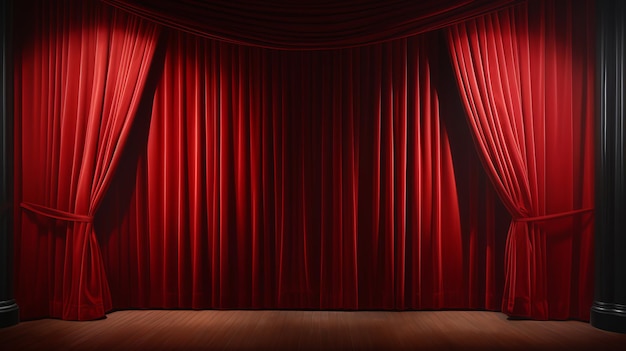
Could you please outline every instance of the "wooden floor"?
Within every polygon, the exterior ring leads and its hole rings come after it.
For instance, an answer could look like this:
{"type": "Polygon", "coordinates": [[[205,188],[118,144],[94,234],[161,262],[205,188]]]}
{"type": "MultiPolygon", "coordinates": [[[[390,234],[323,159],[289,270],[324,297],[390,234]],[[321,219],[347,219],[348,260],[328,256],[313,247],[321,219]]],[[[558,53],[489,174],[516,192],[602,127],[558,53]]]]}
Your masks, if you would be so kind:
{"type": "Polygon", "coordinates": [[[501,313],[473,311],[401,312],[283,311],[120,311],[109,314],[106,319],[87,322],[72,322],[48,319],[24,322],[12,327],[0,329],[0,349],[7,350],[626,350],[626,335],[598,330],[583,322],[571,321],[562,322],[554,321],[545,322],[509,319],[501,313]]]}

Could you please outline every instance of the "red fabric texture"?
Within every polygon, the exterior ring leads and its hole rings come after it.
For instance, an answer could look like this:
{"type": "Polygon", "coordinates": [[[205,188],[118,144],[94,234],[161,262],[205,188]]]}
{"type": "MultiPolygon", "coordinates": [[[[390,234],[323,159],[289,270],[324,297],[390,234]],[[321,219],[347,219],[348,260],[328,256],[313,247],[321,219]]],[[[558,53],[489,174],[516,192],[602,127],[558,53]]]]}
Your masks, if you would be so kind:
{"type": "MultiPolygon", "coordinates": [[[[448,129],[440,117],[443,109],[434,75],[441,58],[433,48],[440,38],[434,35],[356,49],[290,52],[244,47],[178,34],[171,37],[163,75],[155,97],[146,152],[128,164],[136,169],[136,185],[121,179],[103,210],[119,217],[102,230],[104,253],[113,296],[121,308],[284,308],[313,309],[390,309],[499,308],[503,275],[501,264],[508,215],[498,205],[472,149],[470,133],[454,126],[464,123],[460,102],[454,116],[448,108],[460,164],[455,167],[448,129]],[[504,212],[504,221],[498,225],[499,214],[504,212]]],[[[448,90],[454,91],[457,82],[449,80],[448,90]]]]}
{"type": "Polygon", "coordinates": [[[594,133],[594,18],[593,3],[588,2],[579,7],[568,1],[533,2],[451,27],[449,37],[454,65],[472,130],[486,168],[501,198],[513,217],[507,240],[506,273],[502,311],[510,315],[543,319],[561,319],[574,318],[588,320],[593,296],[593,271],[594,133]]]}
{"type": "Polygon", "coordinates": [[[521,0],[420,0],[364,0],[331,1],[309,0],[246,0],[242,1],[218,0],[100,0],[106,3],[158,23],[186,32],[221,41],[252,46],[295,50],[344,48],[384,42],[407,37],[433,30],[515,4],[521,0]]]}
{"type": "MultiPolygon", "coordinates": [[[[50,316],[76,320],[101,318],[110,308],[292,308],[315,309],[500,309],[512,315],[536,318],[588,318],[592,286],[592,218],[587,210],[593,206],[593,49],[592,10],[572,3],[534,2],[454,27],[446,38],[434,32],[408,38],[409,34],[443,26],[441,9],[451,17],[464,6],[486,12],[485,2],[410,2],[429,11],[406,17],[408,8],[367,6],[356,9],[328,3],[284,6],[283,22],[258,27],[270,10],[241,23],[234,15],[259,12],[252,2],[221,3],[232,24],[216,21],[217,13],[203,18],[208,31],[215,25],[227,32],[200,33],[223,39],[219,41],[171,31],[164,63],[157,59],[160,27],[97,2],[72,0],[34,1],[17,4],[15,95],[16,145],[15,198],[22,211],[16,211],[15,247],[16,295],[24,319],[50,316]],[[333,22],[321,21],[330,7],[342,14],[333,22]],[[447,38],[453,55],[454,71],[447,65],[447,38]],[[317,31],[325,35],[298,37],[302,30],[317,31]],[[355,24],[381,24],[365,31],[355,24]],[[472,134],[483,162],[475,155],[472,134]],[[257,46],[279,47],[299,50],[274,50],[257,46]],[[468,129],[463,103],[469,115],[471,133],[468,129]],[[300,15],[295,9],[318,9],[300,15]],[[496,190],[491,189],[483,164],[496,190]],[[496,191],[511,214],[497,200],[496,191]],[[319,50],[339,46],[352,48],[319,50]]],[[[149,12],[173,20],[188,10],[189,0],[178,9],[166,7],[149,12]]],[[[194,16],[212,9],[206,3],[194,16]]]]}
{"type": "Polygon", "coordinates": [[[16,173],[19,179],[15,194],[25,210],[18,213],[16,242],[16,294],[20,300],[20,310],[24,319],[45,315],[66,319],[82,320],[100,318],[113,307],[99,245],[93,226],[93,218],[112,178],[136,114],[157,41],[158,27],[110,8],[80,1],[42,2],[35,8],[22,9],[43,15],[41,21],[28,22],[21,35],[29,41],[23,41],[16,60],[15,111],[18,128],[16,173]]]}

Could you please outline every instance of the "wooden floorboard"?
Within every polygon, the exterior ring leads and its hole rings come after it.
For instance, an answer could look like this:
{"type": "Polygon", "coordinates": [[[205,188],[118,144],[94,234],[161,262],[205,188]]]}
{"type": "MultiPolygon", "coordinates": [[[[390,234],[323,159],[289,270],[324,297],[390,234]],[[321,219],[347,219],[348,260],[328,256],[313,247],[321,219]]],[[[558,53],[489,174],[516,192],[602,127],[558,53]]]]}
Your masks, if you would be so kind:
{"type": "Polygon", "coordinates": [[[544,321],[510,320],[501,313],[476,311],[360,312],[328,311],[182,311],[147,310],[143,311],[120,311],[108,314],[106,320],[75,322],[48,319],[25,322],[0,330],[0,349],[7,350],[626,350],[626,335],[598,330],[587,323],[575,321],[544,321]]]}

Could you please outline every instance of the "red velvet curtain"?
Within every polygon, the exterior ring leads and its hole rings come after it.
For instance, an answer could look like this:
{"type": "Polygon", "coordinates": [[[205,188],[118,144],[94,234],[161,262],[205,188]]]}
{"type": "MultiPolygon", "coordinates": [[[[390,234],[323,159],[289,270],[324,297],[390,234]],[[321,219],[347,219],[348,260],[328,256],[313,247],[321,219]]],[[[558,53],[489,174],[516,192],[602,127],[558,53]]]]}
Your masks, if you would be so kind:
{"type": "Polygon", "coordinates": [[[449,31],[450,46],[461,93],[480,154],[497,191],[513,217],[508,236],[506,260],[506,276],[502,310],[510,315],[545,319],[588,318],[593,296],[593,209],[594,51],[594,31],[593,2],[575,4],[569,1],[534,2],[454,26],[449,31]]]}
{"type": "MultiPolygon", "coordinates": [[[[258,30],[259,38],[228,36],[228,41],[294,49],[297,43],[286,34],[319,29],[338,36],[304,37],[301,49],[359,45],[400,37],[408,37],[356,48],[282,51],[208,40],[177,32],[171,35],[165,65],[154,61],[159,27],[91,1],[61,0],[50,2],[37,0],[18,7],[15,89],[16,123],[16,200],[25,211],[16,211],[16,295],[24,319],[47,316],[75,319],[100,318],[109,308],[294,308],[361,309],[498,308],[504,290],[503,310],[512,315],[539,318],[588,318],[592,287],[591,218],[587,210],[593,206],[592,142],[593,80],[592,10],[567,2],[536,2],[453,27],[448,37],[462,95],[479,152],[496,189],[514,219],[507,239],[505,234],[511,217],[502,212],[476,158],[456,92],[457,84],[439,49],[447,43],[434,32],[408,38],[416,30],[442,26],[443,7],[425,5],[425,17],[412,23],[398,7],[366,7],[346,12],[324,28],[322,7],[288,5],[285,10],[319,9],[289,25],[258,30]],[[380,36],[350,32],[347,24],[381,24],[380,36]],[[156,94],[147,90],[150,67],[162,74],[156,94]],[[142,102],[154,98],[151,111],[141,111],[142,102]],[[508,240],[505,268],[504,241],[508,240]],[[285,39],[278,40],[279,27],[285,39]]],[[[224,3],[225,14],[252,13],[259,9],[243,1],[244,12],[224,3]]],[[[259,23],[262,13],[250,22],[235,22],[229,31],[259,23]]],[[[455,1],[447,10],[472,4],[455,1]]]]}
{"type": "Polygon", "coordinates": [[[139,105],[157,43],[158,27],[110,8],[83,1],[42,1],[18,7],[18,18],[27,19],[17,33],[20,45],[16,51],[15,110],[17,130],[16,198],[24,210],[18,213],[16,228],[16,290],[23,318],[46,316],[82,320],[102,317],[112,306],[109,289],[97,238],[93,226],[93,219],[118,163],[139,105]]]}
{"type": "MultiPolygon", "coordinates": [[[[109,216],[101,225],[102,244],[112,292],[118,308],[293,308],[316,309],[397,309],[498,308],[503,280],[501,262],[508,217],[499,207],[471,147],[470,133],[463,129],[462,105],[441,103],[438,70],[440,36],[430,35],[355,49],[289,52],[245,47],[178,34],[171,36],[163,76],[156,93],[146,151],[127,163],[137,171],[134,185],[124,177],[115,184],[103,209],[109,216]],[[445,124],[442,114],[452,121],[445,124]]],[[[454,92],[457,83],[452,79],[445,90],[454,92]]]]}
{"type": "Polygon", "coordinates": [[[100,0],[106,3],[158,23],[186,32],[226,42],[254,46],[295,50],[314,49],[344,48],[376,43],[407,37],[433,30],[518,3],[524,0],[406,0],[350,0],[336,1],[302,0],[295,1],[285,0],[237,0],[100,0]]]}

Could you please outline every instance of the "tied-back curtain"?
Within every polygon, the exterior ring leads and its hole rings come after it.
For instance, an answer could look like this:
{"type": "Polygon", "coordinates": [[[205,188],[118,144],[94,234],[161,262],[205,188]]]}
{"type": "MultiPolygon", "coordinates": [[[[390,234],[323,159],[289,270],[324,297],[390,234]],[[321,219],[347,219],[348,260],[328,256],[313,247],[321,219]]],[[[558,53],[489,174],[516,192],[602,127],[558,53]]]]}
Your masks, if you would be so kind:
{"type": "Polygon", "coordinates": [[[594,33],[593,8],[591,1],[579,7],[568,1],[532,2],[451,27],[448,33],[452,58],[462,97],[479,152],[497,191],[513,217],[507,238],[506,276],[502,310],[507,314],[538,319],[557,319],[576,318],[588,320],[593,294],[593,201],[594,33]]]}
{"type": "MultiPolygon", "coordinates": [[[[147,147],[136,166],[136,181],[130,193],[125,179],[117,183],[103,209],[120,219],[103,224],[103,251],[113,294],[120,308],[249,308],[380,309],[497,308],[500,298],[499,250],[503,251],[504,241],[498,243],[495,202],[484,200],[486,178],[455,166],[447,127],[440,118],[444,107],[432,72],[438,72],[438,36],[426,36],[355,49],[291,52],[245,47],[178,34],[171,36],[162,79],[156,93],[147,147]],[[471,180],[478,193],[467,192],[471,180]],[[469,205],[477,211],[470,217],[469,205]],[[459,197],[457,181],[463,190],[459,197]]],[[[472,150],[468,132],[465,142],[459,151],[472,150]]],[[[462,162],[472,154],[457,154],[462,162]]]]}
{"type": "Polygon", "coordinates": [[[70,1],[34,2],[18,8],[18,15],[29,19],[17,33],[19,44],[16,62],[15,106],[18,129],[17,162],[18,187],[16,193],[23,209],[19,215],[16,230],[16,295],[20,300],[22,318],[48,316],[76,320],[101,318],[112,306],[109,289],[97,238],[93,226],[93,219],[115,171],[138,109],[157,42],[158,26],[92,2],[70,1]]]}
{"type": "Polygon", "coordinates": [[[200,36],[227,42],[252,46],[296,50],[344,48],[384,42],[416,35],[430,31],[518,3],[524,0],[385,0],[349,0],[337,1],[303,0],[294,1],[286,0],[236,0],[100,0],[108,4],[172,28],[200,36]]]}

